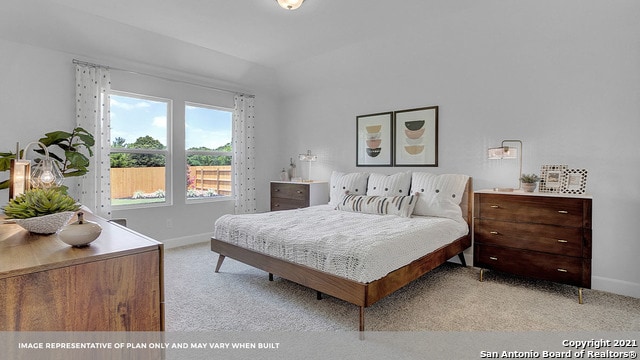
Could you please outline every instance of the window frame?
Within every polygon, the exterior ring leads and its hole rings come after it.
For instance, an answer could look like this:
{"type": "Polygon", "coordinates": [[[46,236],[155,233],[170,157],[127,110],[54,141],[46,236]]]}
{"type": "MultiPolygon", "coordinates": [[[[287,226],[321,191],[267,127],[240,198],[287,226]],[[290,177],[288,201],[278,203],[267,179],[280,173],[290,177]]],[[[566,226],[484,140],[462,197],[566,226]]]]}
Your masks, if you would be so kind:
{"type": "Polygon", "coordinates": [[[185,202],[187,205],[194,204],[199,204],[209,202],[225,201],[234,200],[236,196],[235,191],[235,178],[233,168],[233,147],[234,143],[233,138],[233,121],[234,109],[226,107],[218,106],[191,101],[184,101],[184,125],[185,131],[184,136],[185,150],[185,165],[188,166],[188,157],[191,155],[218,156],[229,156],[231,159],[231,194],[212,197],[204,197],[200,198],[196,197],[188,197],[186,186],[184,192],[185,202]],[[228,152],[222,151],[190,150],[186,149],[187,136],[186,129],[187,123],[186,112],[187,106],[204,108],[226,112],[230,113],[231,119],[231,136],[230,141],[232,149],[228,152]]]}
{"type": "MultiPolygon", "coordinates": [[[[165,156],[165,200],[162,202],[154,202],[125,205],[114,205],[111,197],[111,206],[113,210],[124,210],[171,206],[173,205],[173,179],[172,175],[173,165],[173,148],[172,139],[174,100],[169,98],[136,93],[134,92],[111,89],[108,94],[110,98],[113,95],[157,102],[166,103],[167,107],[166,112],[166,149],[141,149],[119,148],[113,148],[112,146],[114,139],[110,134],[109,145],[109,155],[116,153],[141,154],[157,154],[165,156]]],[[[113,123],[109,125],[113,129],[113,123]]]]}

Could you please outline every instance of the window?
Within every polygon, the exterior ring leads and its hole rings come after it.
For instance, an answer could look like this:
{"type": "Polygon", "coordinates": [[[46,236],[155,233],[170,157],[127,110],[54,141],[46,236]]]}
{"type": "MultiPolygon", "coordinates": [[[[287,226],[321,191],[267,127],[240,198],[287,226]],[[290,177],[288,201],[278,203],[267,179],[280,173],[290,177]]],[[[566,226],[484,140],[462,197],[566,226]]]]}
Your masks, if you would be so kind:
{"type": "Polygon", "coordinates": [[[121,92],[112,91],[110,95],[111,113],[110,165],[111,189],[111,206],[133,206],[154,203],[166,203],[170,196],[170,188],[168,172],[170,168],[170,148],[171,100],[121,92]]]}
{"type": "Polygon", "coordinates": [[[185,149],[187,169],[186,196],[188,200],[213,199],[232,195],[232,110],[188,102],[185,106],[185,149]]]}

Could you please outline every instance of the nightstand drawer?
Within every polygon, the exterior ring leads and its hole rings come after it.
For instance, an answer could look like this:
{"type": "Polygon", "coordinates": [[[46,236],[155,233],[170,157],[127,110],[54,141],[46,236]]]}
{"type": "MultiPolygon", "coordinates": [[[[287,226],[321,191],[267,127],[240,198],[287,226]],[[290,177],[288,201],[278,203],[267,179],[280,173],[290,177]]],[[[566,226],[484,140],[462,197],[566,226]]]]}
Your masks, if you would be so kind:
{"type": "Polygon", "coordinates": [[[569,256],[582,257],[583,253],[583,229],[574,227],[564,227],[552,225],[547,225],[507,222],[494,220],[478,219],[474,219],[474,238],[476,243],[495,245],[569,256]]]}
{"type": "Polygon", "coordinates": [[[526,276],[578,286],[590,288],[590,277],[583,279],[586,270],[585,267],[590,266],[590,262],[581,258],[547,254],[543,253],[484,245],[475,245],[474,250],[475,256],[474,266],[506,272],[518,275],[526,276]]]}
{"type": "Polygon", "coordinates": [[[526,223],[535,223],[577,227],[590,226],[590,224],[583,224],[584,218],[583,199],[528,196],[497,194],[479,194],[480,201],[476,204],[480,218],[526,223]]]}
{"type": "Polygon", "coordinates": [[[271,211],[285,210],[303,208],[308,206],[308,201],[304,200],[300,200],[280,198],[276,198],[272,197],[271,200],[271,211]]]}
{"type": "Polygon", "coordinates": [[[308,201],[309,197],[309,186],[304,184],[292,184],[294,183],[287,184],[271,182],[271,198],[281,198],[299,200],[304,201],[308,201]]]}

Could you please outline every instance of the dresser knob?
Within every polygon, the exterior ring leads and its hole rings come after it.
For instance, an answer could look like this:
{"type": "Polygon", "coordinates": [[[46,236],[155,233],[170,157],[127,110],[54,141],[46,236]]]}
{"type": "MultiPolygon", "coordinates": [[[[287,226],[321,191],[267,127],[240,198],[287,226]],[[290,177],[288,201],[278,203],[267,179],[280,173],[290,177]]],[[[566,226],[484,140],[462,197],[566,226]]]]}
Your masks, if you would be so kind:
{"type": "Polygon", "coordinates": [[[563,214],[568,214],[568,211],[564,210],[559,210],[558,213],[563,214]]]}
{"type": "Polygon", "coordinates": [[[496,231],[490,231],[490,234],[494,235],[498,235],[500,233],[496,231]]]}
{"type": "Polygon", "coordinates": [[[490,261],[491,260],[497,261],[499,259],[496,257],[489,257],[490,261]]]}
{"type": "Polygon", "coordinates": [[[562,272],[566,273],[568,272],[567,270],[562,268],[558,268],[557,270],[558,272],[562,272]]]}
{"type": "Polygon", "coordinates": [[[298,189],[297,193],[300,194],[303,192],[299,190],[298,189]]]}
{"type": "Polygon", "coordinates": [[[499,205],[492,205],[489,207],[496,209],[500,207],[499,205]]]}
{"type": "Polygon", "coordinates": [[[568,243],[568,241],[563,239],[558,239],[557,242],[562,243],[568,243]]]}
{"type": "Polygon", "coordinates": [[[279,188],[275,188],[274,190],[275,192],[279,192],[281,190],[279,188]]]}
{"type": "Polygon", "coordinates": [[[274,207],[278,207],[281,205],[279,204],[275,204],[274,207]]]}

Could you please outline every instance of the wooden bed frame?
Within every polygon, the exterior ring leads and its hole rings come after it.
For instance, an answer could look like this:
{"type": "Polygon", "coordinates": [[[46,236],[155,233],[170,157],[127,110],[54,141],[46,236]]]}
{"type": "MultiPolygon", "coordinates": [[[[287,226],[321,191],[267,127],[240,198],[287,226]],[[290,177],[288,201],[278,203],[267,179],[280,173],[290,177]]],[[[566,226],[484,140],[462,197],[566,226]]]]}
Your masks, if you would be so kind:
{"type": "Polygon", "coordinates": [[[464,267],[466,263],[462,252],[471,246],[472,222],[472,206],[473,200],[472,179],[469,178],[460,204],[463,216],[469,227],[469,234],[462,237],[388,274],[384,277],[369,283],[361,283],[341,277],[306,266],[294,263],[215,239],[211,238],[211,250],[219,254],[215,272],[218,272],[225,258],[228,257],[268,272],[270,280],[276,275],[317,291],[319,300],[322,293],[335,297],[359,306],[359,330],[364,332],[364,308],[372,305],[383,298],[444,263],[457,254],[464,267]]]}

